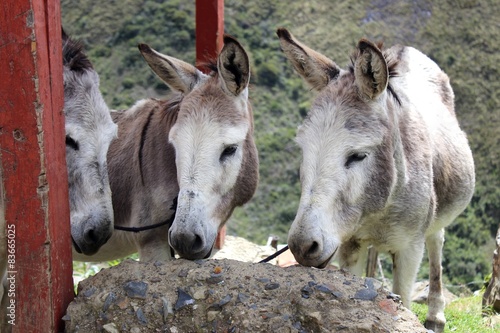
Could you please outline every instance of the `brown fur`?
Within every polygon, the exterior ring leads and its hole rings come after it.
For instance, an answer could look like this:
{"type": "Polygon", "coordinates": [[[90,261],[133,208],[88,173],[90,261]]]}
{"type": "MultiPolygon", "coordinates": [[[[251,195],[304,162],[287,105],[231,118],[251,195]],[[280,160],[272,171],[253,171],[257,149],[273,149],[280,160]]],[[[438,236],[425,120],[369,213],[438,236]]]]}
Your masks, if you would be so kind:
{"type": "Polygon", "coordinates": [[[177,177],[175,165],[175,152],[173,146],[168,141],[168,136],[170,129],[176,121],[179,107],[179,95],[171,100],[165,101],[150,99],[143,108],[134,112],[113,112],[113,119],[119,127],[120,138],[112,142],[108,154],[108,166],[111,189],[112,189],[114,214],[117,221],[125,220],[130,218],[135,193],[130,193],[131,188],[142,189],[143,195],[149,196],[147,188],[160,184],[172,189],[171,197],[165,198],[167,214],[169,209],[168,202],[172,202],[177,192],[175,185],[177,177]],[[141,157],[141,141],[144,137],[144,144],[141,157]],[[150,124],[144,132],[148,119],[150,124]],[[157,173],[156,170],[163,170],[157,173]]]}

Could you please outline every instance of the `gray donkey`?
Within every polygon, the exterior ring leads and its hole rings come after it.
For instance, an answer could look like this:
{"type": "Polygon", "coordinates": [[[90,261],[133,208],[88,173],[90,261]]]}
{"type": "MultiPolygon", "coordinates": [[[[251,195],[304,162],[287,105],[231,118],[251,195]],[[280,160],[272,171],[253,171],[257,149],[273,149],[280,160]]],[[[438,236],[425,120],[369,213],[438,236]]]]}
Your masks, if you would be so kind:
{"type": "Polygon", "coordinates": [[[300,171],[302,190],[298,211],[289,233],[289,246],[298,262],[306,266],[325,267],[337,253],[341,266],[360,276],[366,264],[368,246],[373,245],[377,250],[391,253],[393,260],[394,292],[401,295],[404,306],[409,307],[411,291],[426,245],[430,263],[429,309],[425,326],[439,333],[445,325],[441,262],[444,230],[468,205],[474,190],[475,176],[473,158],[465,135],[460,129],[454,111],[454,95],[447,76],[435,63],[422,53],[411,47],[395,46],[383,51],[380,46],[362,38],[351,58],[353,63],[346,69],[341,69],[331,60],[297,41],[286,29],[279,29],[277,33],[284,53],[296,70],[318,93],[306,118],[298,130],[297,141],[303,152],[303,159],[300,171]]]}
{"type": "Polygon", "coordinates": [[[113,231],[113,212],[110,186],[108,177],[107,162],[107,153],[112,140],[117,136],[117,126],[112,120],[110,111],[103,98],[99,89],[99,77],[88,58],[85,54],[81,43],[70,38],[63,32],[63,45],[64,105],[66,140],[66,159],[68,175],[71,233],[74,248],[80,253],[91,255],[97,252],[102,245],[110,238],[113,231]]]}

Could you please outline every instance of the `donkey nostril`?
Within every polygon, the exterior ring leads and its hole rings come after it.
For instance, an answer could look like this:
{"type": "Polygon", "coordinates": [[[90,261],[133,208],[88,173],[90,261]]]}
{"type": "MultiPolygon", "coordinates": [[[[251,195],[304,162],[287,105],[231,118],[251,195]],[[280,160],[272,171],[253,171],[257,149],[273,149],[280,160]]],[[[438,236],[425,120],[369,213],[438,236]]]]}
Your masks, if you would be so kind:
{"type": "Polygon", "coordinates": [[[92,242],[96,242],[98,239],[96,232],[92,229],[88,229],[90,230],[87,230],[86,234],[86,238],[90,241],[92,242]]]}
{"type": "Polygon", "coordinates": [[[195,239],[192,246],[193,250],[197,250],[203,248],[203,242],[202,238],[198,235],[195,235],[195,239]]]}
{"type": "Polygon", "coordinates": [[[313,242],[307,251],[306,255],[314,255],[317,251],[318,253],[319,247],[319,246],[318,242],[314,241],[313,242]]]}

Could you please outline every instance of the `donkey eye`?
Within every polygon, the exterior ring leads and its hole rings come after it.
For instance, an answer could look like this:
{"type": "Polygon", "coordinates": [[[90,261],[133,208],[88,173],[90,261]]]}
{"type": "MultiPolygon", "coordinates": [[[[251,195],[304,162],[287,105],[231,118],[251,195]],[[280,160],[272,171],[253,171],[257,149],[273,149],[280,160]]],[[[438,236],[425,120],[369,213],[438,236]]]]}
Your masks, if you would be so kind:
{"type": "Polygon", "coordinates": [[[67,135],[65,140],[66,146],[73,149],[74,150],[79,150],[79,144],[74,139],[67,135]]]}
{"type": "Polygon", "coordinates": [[[350,168],[351,167],[353,163],[359,162],[363,160],[367,157],[367,154],[365,153],[354,153],[350,155],[349,155],[346,161],[345,166],[346,168],[350,168]]]}
{"type": "Polygon", "coordinates": [[[226,160],[228,158],[234,155],[237,149],[237,145],[230,145],[225,148],[221,154],[220,158],[220,162],[222,162],[226,160]]]}

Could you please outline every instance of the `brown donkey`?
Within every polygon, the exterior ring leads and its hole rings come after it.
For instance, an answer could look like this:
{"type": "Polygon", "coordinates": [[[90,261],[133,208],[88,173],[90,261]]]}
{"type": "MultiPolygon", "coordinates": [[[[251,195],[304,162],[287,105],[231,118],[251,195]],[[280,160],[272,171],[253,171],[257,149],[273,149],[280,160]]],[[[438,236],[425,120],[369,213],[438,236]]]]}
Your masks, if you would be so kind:
{"type": "Polygon", "coordinates": [[[384,51],[369,41],[362,38],[352,57],[352,65],[342,70],[331,60],[300,43],[285,28],[277,31],[283,51],[295,69],[318,93],[306,118],[298,130],[297,141],[304,153],[300,172],[302,191],[298,211],[289,233],[289,247],[300,264],[324,268],[336,253],[339,257],[340,265],[359,275],[363,272],[366,262],[368,246],[372,245],[378,250],[390,253],[393,258],[394,292],[400,294],[404,305],[409,308],[411,291],[426,245],[430,263],[429,311],[425,325],[437,332],[443,331],[445,322],[441,275],[441,256],[445,229],[466,207],[473,193],[475,180],[473,158],[465,135],[460,129],[454,111],[454,96],[447,75],[425,55],[411,47],[395,46],[384,51]]]}
{"type": "Polygon", "coordinates": [[[113,112],[113,119],[118,125],[118,138],[112,142],[108,154],[108,167],[112,196],[115,228],[124,227],[146,228],[168,221],[174,213],[173,207],[176,197],[177,205],[173,224],[135,233],[115,230],[108,242],[92,257],[74,253],[74,260],[100,261],[123,257],[139,251],[140,260],[165,260],[171,258],[170,245],[182,258],[193,259],[205,258],[210,255],[219,229],[225,224],[236,206],[242,205],[253,197],[258,181],[258,158],[253,136],[253,116],[248,97],[248,86],[250,74],[248,56],[238,41],[229,36],[224,36],[224,46],[210,75],[205,75],[193,66],[182,61],[159,53],[144,44],[138,45],[142,55],[151,68],[176,94],[168,100],[147,99],[139,101],[128,110],[113,112]]]}

